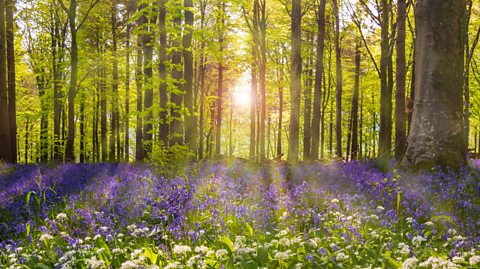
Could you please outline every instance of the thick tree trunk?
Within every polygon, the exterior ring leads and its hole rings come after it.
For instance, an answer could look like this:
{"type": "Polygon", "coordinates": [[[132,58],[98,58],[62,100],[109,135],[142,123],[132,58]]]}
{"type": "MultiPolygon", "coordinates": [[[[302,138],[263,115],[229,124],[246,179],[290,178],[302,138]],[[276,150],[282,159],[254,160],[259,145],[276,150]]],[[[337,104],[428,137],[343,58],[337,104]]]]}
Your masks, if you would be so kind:
{"type": "Polygon", "coordinates": [[[406,0],[398,0],[397,5],[397,34],[396,73],[396,90],[395,97],[396,101],[395,120],[395,160],[400,161],[403,156],[406,146],[406,126],[405,103],[406,66],[405,53],[405,41],[406,29],[405,25],[406,11],[406,0]]]}
{"type": "Polygon", "coordinates": [[[14,27],[14,0],[6,0],[6,30],[7,58],[8,80],[8,92],[9,124],[10,138],[11,160],[12,164],[17,162],[17,145],[16,108],[16,93],[15,70],[14,27]]]}
{"type": "Polygon", "coordinates": [[[75,134],[75,98],[77,91],[78,62],[78,54],[77,33],[76,18],[76,14],[77,0],[71,0],[69,9],[68,13],[70,30],[71,45],[70,52],[70,82],[68,92],[68,132],[66,144],[65,155],[65,160],[68,162],[75,162],[74,148],[75,134]]]}
{"type": "Polygon", "coordinates": [[[12,162],[12,152],[10,146],[10,126],[9,115],[8,98],[7,77],[6,54],[6,46],[5,39],[6,35],[5,30],[5,0],[0,0],[0,40],[3,42],[0,42],[0,161],[12,162]]]}
{"type": "Polygon", "coordinates": [[[51,38],[52,44],[52,65],[54,94],[53,107],[53,122],[54,126],[53,130],[54,136],[54,153],[53,159],[57,162],[62,162],[63,157],[61,137],[60,130],[61,121],[62,93],[61,94],[62,88],[61,81],[62,79],[60,66],[61,60],[61,55],[63,54],[60,50],[62,49],[61,44],[60,37],[60,26],[59,17],[57,13],[55,13],[55,17],[54,28],[52,32],[51,38]]]}
{"type": "Polygon", "coordinates": [[[342,158],[342,93],[343,77],[341,57],[340,38],[340,23],[338,5],[337,0],[333,0],[333,8],[335,16],[335,25],[334,38],[336,57],[336,129],[336,154],[337,158],[342,158]]]}
{"type": "Polygon", "coordinates": [[[80,105],[80,163],[84,163],[86,161],[86,157],[85,138],[85,96],[83,92],[82,92],[81,96],[80,105]]]}
{"type": "Polygon", "coordinates": [[[388,159],[391,149],[392,118],[392,91],[390,90],[388,78],[389,54],[389,19],[390,5],[389,0],[382,0],[381,23],[381,50],[380,73],[381,87],[380,110],[380,122],[378,154],[380,158],[387,157],[388,159]]]}
{"type": "Polygon", "coordinates": [[[298,161],[299,145],[300,104],[301,98],[301,78],[302,68],[301,45],[301,16],[302,18],[301,9],[301,0],[292,0],[291,27],[291,77],[290,81],[291,85],[290,91],[291,97],[291,105],[289,135],[289,142],[288,161],[298,161]]]}
{"type": "Polygon", "coordinates": [[[313,107],[312,124],[311,122],[312,130],[311,159],[315,160],[319,159],[320,126],[321,116],[322,92],[323,64],[324,53],[325,39],[325,8],[326,2],[325,0],[321,0],[318,8],[317,15],[317,38],[316,51],[315,74],[315,79],[314,94],[313,107]]]}
{"type": "Polygon", "coordinates": [[[277,140],[276,157],[278,157],[282,155],[282,134],[283,120],[284,100],[283,96],[284,92],[283,85],[284,78],[283,73],[283,66],[280,66],[281,70],[279,71],[280,75],[280,80],[278,92],[279,103],[278,130],[277,140]]]}
{"type": "Polygon", "coordinates": [[[223,106],[222,105],[223,101],[224,81],[223,53],[225,37],[224,38],[225,32],[224,34],[225,21],[224,17],[225,9],[225,3],[223,0],[222,3],[218,3],[221,7],[220,13],[219,24],[221,28],[219,31],[218,41],[219,45],[219,57],[220,57],[218,65],[218,72],[217,89],[216,98],[217,96],[216,109],[215,136],[215,155],[218,156],[221,154],[221,135],[223,106]]]}
{"type": "Polygon", "coordinates": [[[416,65],[415,99],[411,131],[408,140],[408,145],[403,165],[417,169],[421,169],[437,165],[444,167],[458,168],[466,163],[466,152],[463,141],[462,107],[462,93],[464,53],[463,25],[464,7],[462,0],[445,0],[440,3],[434,0],[417,0],[415,10],[415,15],[417,28],[416,53],[417,58],[416,65]]]}

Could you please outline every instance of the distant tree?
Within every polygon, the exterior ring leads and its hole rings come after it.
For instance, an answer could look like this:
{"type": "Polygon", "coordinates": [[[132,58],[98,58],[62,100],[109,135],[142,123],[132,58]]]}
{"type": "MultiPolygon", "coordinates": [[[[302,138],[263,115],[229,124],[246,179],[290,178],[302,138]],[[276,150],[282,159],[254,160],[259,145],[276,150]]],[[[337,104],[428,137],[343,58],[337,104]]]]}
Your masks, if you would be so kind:
{"type": "Polygon", "coordinates": [[[462,33],[462,28],[465,10],[462,0],[445,0],[440,4],[434,0],[417,0],[415,8],[415,13],[417,37],[416,42],[416,74],[415,95],[412,124],[408,141],[408,145],[403,163],[406,166],[418,169],[429,168],[434,165],[440,165],[444,167],[458,168],[466,163],[466,152],[463,141],[462,107],[462,101],[464,54],[464,43],[462,33]]]}
{"type": "Polygon", "coordinates": [[[77,10],[78,4],[77,0],[70,0],[70,5],[67,7],[62,0],[58,0],[62,8],[68,16],[71,43],[70,52],[70,83],[68,93],[68,133],[65,152],[65,160],[69,162],[74,162],[75,160],[74,150],[75,130],[75,97],[77,93],[78,60],[78,49],[77,34],[79,30],[85,22],[90,12],[99,1],[100,0],[92,0],[88,9],[83,18],[77,23],[77,10]]]}

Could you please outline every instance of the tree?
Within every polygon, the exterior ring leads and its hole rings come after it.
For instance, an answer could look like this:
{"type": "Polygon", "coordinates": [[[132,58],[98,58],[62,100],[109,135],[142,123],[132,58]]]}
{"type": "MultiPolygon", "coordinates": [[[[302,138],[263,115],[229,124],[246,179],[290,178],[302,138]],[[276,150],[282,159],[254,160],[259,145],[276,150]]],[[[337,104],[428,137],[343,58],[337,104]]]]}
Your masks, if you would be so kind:
{"type": "Polygon", "coordinates": [[[183,144],[183,123],[182,119],[183,103],[183,95],[181,83],[181,79],[183,78],[182,74],[181,57],[182,59],[181,46],[180,48],[181,41],[180,37],[182,20],[181,11],[181,6],[176,3],[175,2],[173,14],[173,27],[177,34],[172,37],[172,46],[171,63],[173,66],[171,76],[174,82],[174,86],[171,91],[171,108],[170,115],[171,119],[170,126],[170,146],[183,144]]]}
{"type": "Polygon", "coordinates": [[[312,133],[311,158],[316,161],[319,157],[320,127],[321,115],[322,93],[322,81],[324,69],[323,66],[324,53],[325,41],[325,10],[326,0],[320,0],[318,7],[316,19],[317,21],[317,38],[316,51],[315,74],[314,99],[313,104],[313,113],[311,127],[312,125],[312,133]]]}
{"type": "Polygon", "coordinates": [[[6,0],[6,41],[7,47],[6,51],[7,57],[8,81],[8,105],[9,115],[8,113],[9,120],[10,142],[11,157],[10,161],[16,164],[17,156],[17,144],[16,139],[17,135],[16,118],[16,93],[15,70],[14,27],[14,0],[6,0]]]}
{"type": "Polygon", "coordinates": [[[193,104],[193,68],[192,43],[192,39],[194,16],[192,11],[193,5],[193,0],[184,0],[185,16],[185,33],[183,37],[183,46],[184,68],[184,81],[185,79],[184,90],[185,94],[184,99],[186,109],[188,109],[187,115],[185,117],[185,141],[188,146],[192,152],[196,153],[197,147],[197,138],[196,140],[197,133],[196,116],[194,115],[193,104]]]}
{"type": "Polygon", "coordinates": [[[167,80],[166,71],[166,61],[167,59],[166,54],[167,45],[166,24],[166,8],[165,4],[166,0],[158,0],[159,18],[159,37],[160,41],[159,58],[159,66],[160,86],[159,90],[160,120],[160,139],[163,143],[164,147],[168,145],[169,135],[168,112],[167,107],[168,98],[166,78],[167,80]]]}
{"type": "Polygon", "coordinates": [[[301,45],[301,21],[302,17],[301,6],[301,0],[292,0],[291,23],[291,73],[290,86],[291,104],[290,121],[289,134],[290,132],[289,140],[288,161],[298,161],[299,145],[299,135],[300,113],[301,77],[302,68],[301,45]]]}
{"type": "Polygon", "coordinates": [[[397,48],[396,61],[396,89],[395,98],[396,102],[395,119],[395,156],[396,160],[400,161],[404,153],[406,145],[406,126],[405,103],[406,71],[405,48],[405,39],[406,31],[405,27],[406,11],[406,0],[398,0],[397,5],[397,39],[396,44],[397,48]]]}
{"type": "Polygon", "coordinates": [[[360,69],[361,59],[360,42],[359,38],[356,38],[355,51],[355,72],[354,91],[352,99],[352,112],[351,116],[352,120],[352,134],[351,155],[351,159],[353,160],[357,159],[359,151],[358,136],[358,114],[359,106],[358,108],[359,99],[360,77],[360,69]]]}
{"type": "Polygon", "coordinates": [[[6,41],[5,24],[5,0],[0,0],[0,161],[12,162],[12,158],[10,146],[11,141],[10,138],[10,123],[9,119],[8,98],[7,77],[6,54],[6,41]]]}
{"type": "Polygon", "coordinates": [[[336,61],[336,126],[335,130],[336,136],[336,156],[341,159],[342,155],[342,93],[343,77],[341,57],[340,36],[340,21],[338,5],[337,0],[333,0],[333,8],[335,20],[335,25],[334,38],[336,61]]]}
{"type": "Polygon", "coordinates": [[[81,19],[77,26],[77,10],[78,4],[77,0],[70,0],[70,4],[68,8],[66,6],[63,2],[63,0],[58,0],[62,8],[68,16],[68,21],[69,23],[71,43],[70,52],[70,83],[68,93],[68,133],[66,145],[65,156],[66,161],[73,162],[75,161],[74,151],[75,129],[75,97],[77,93],[78,60],[78,52],[77,33],[88,17],[89,13],[98,2],[100,0],[93,0],[82,20],[81,19]]]}
{"type": "Polygon", "coordinates": [[[458,168],[466,163],[466,151],[463,143],[462,102],[464,51],[464,42],[462,34],[462,25],[464,17],[464,6],[462,0],[445,0],[440,4],[434,0],[418,0],[415,9],[416,29],[417,33],[416,46],[416,68],[415,95],[412,124],[405,157],[403,161],[403,165],[417,169],[429,168],[433,165],[440,165],[444,167],[458,168]]]}

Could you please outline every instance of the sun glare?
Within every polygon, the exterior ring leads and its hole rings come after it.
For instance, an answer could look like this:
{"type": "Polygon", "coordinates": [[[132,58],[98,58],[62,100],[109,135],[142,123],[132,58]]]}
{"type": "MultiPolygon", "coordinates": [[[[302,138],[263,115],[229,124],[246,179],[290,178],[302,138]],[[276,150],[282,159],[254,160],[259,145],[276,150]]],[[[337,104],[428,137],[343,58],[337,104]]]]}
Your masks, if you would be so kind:
{"type": "Polygon", "coordinates": [[[233,101],[236,107],[244,109],[245,108],[249,108],[251,104],[251,94],[250,85],[244,81],[240,81],[240,83],[234,88],[233,97],[233,101]]]}

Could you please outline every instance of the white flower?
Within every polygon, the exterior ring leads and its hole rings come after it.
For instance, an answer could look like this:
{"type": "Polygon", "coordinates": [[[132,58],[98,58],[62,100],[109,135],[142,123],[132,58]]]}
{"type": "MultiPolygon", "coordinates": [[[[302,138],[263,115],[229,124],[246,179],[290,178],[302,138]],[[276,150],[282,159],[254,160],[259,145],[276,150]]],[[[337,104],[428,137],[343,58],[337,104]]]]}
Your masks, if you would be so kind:
{"type": "Polygon", "coordinates": [[[109,227],[103,226],[99,228],[101,229],[99,230],[103,230],[101,231],[105,232],[109,229],[107,228],[109,227]]]}
{"type": "Polygon", "coordinates": [[[472,256],[471,256],[469,260],[470,265],[476,265],[480,263],[480,256],[476,255],[472,256]]]}
{"type": "Polygon", "coordinates": [[[334,204],[339,203],[339,200],[336,198],[335,198],[331,200],[331,203],[336,203],[334,204]]]}
{"type": "Polygon", "coordinates": [[[412,238],[412,243],[415,247],[419,247],[422,243],[422,242],[427,241],[421,236],[416,236],[412,238]]]}
{"type": "Polygon", "coordinates": [[[277,252],[275,255],[275,259],[281,260],[285,260],[289,258],[291,254],[291,252],[292,251],[288,250],[284,252],[277,252]]]}
{"type": "Polygon", "coordinates": [[[457,231],[453,228],[451,228],[446,232],[450,235],[456,235],[457,233],[457,231]]]}
{"type": "Polygon", "coordinates": [[[382,206],[377,206],[376,210],[381,212],[385,210],[386,209],[382,206]]]}
{"type": "Polygon", "coordinates": [[[133,231],[138,227],[134,224],[130,225],[128,225],[127,228],[129,231],[133,231]]]}
{"type": "Polygon", "coordinates": [[[106,266],[105,262],[101,260],[97,260],[94,256],[92,259],[88,259],[86,260],[87,268],[92,269],[94,269],[105,268],[106,266]]]}
{"type": "Polygon", "coordinates": [[[94,236],[93,240],[97,240],[98,239],[102,237],[100,236],[102,235],[98,234],[94,236]]]}
{"type": "Polygon", "coordinates": [[[53,239],[53,237],[51,235],[47,234],[42,234],[39,240],[42,241],[47,241],[53,239]]]}
{"type": "Polygon", "coordinates": [[[277,237],[283,237],[287,235],[288,234],[288,230],[284,230],[286,229],[279,231],[279,234],[278,232],[277,237]]]}
{"type": "Polygon", "coordinates": [[[113,249],[112,249],[111,253],[114,254],[121,253],[122,252],[120,248],[115,248],[113,249]]]}
{"type": "Polygon", "coordinates": [[[189,246],[183,245],[175,245],[173,249],[173,253],[177,255],[186,255],[187,252],[191,252],[191,248],[189,246]]]}
{"type": "Polygon", "coordinates": [[[120,268],[121,269],[137,269],[139,266],[140,265],[136,263],[138,262],[132,261],[127,261],[123,263],[122,264],[120,268]]]}
{"type": "Polygon", "coordinates": [[[210,249],[208,247],[201,245],[203,246],[199,246],[195,247],[195,252],[200,253],[208,253],[206,252],[210,249]]]}
{"type": "Polygon", "coordinates": [[[138,249],[134,250],[131,254],[131,257],[132,259],[136,259],[142,252],[143,254],[143,249],[138,249]]]}
{"type": "Polygon", "coordinates": [[[452,258],[452,262],[456,264],[463,263],[465,261],[463,257],[456,256],[452,258]]]}
{"type": "Polygon", "coordinates": [[[429,227],[435,226],[434,225],[434,223],[430,221],[429,221],[424,224],[429,227]]]}
{"type": "Polygon", "coordinates": [[[96,254],[100,254],[106,251],[105,250],[104,248],[99,248],[96,252],[96,254]]]}
{"type": "Polygon", "coordinates": [[[56,216],[56,220],[61,221],[63,221],[67,219],[67,215],[64,213],[60,213],[56,216]]]}
{"type": "Polygon", "coordinates": [[[291,245],[291,241],[288,238],[284,237],[279,240],[279,245],[288,247],[289,246],[291,245]]]}
{"type": "Polygon", "coordinates": [[[170,263],[166,266],[165,267],[164,269],[170,269],[179,268],[180,264],[181,263],[174,261],[176,262],[170,263]]]}
{"type": "Polygon", "coordinates": [[[336,257],[336,260],[339,261],[344,261],[349,259],[349,256],[344,254],[343,252],[339,252],[336,257]]]}
{"type": "Polygon", "coordinates": [[[225,260],[228,256],[228,251],[224,249],[220,249],[216,251],[215,255],[218,260],[225,260]]]}
{"type": "Polygon", "coordinates": [[[196,264],[199,257],[198,255],[195,255],[193,256],[188,260],[186,264],[187,264],[188,267],[194,267],[195,263],[196,264]]]}
{"type": "Polygon", "coordinates": [[[418,259],[414,257],[410,257],[412,258],[409,258],[404,261],[402,265],[402,269],[415,269],[418,261],[418,259]]]}
{"type": "Polygon", "coordinates": [[[404,243],[399,243],[399,246],[398,246],[400,250],[399,249],[400,254],[405,255],[410,253],[410,247],[404,243]]]}

